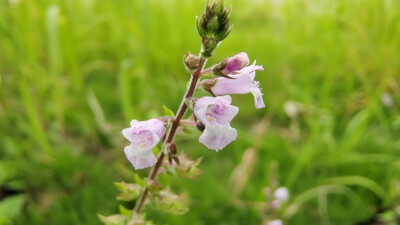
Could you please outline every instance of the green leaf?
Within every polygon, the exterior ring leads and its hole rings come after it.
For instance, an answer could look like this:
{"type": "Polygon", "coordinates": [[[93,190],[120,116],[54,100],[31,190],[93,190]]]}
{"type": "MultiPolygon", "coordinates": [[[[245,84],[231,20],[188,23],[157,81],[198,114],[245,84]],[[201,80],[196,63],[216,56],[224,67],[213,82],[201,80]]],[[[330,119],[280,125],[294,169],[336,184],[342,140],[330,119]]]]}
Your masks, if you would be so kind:
{"type": "Polygon", "coordinates": [[[105,224],[108,225],[124,225],[128,218],[126,217],[128,216],[118,214],[109,216],[104,216],[100,214],[98,214],[99,219],[105,224]]]}
{"type": "Polygon", "coordinates": [[[16,176],[17,172],[11,161],[0,161],[0,185],[4,184],[8,180],[16,176]]]}
{"type": "Polygon", "coordinates": [[[372,192],[378,197],[382,200],[384,200],[386,195],[386,192],[382,187],[372,180],[361,176],[343,176],[339,177],[335,177],[326,179],[325,181],[333,184],[352,185],[362,186],[363,187],[370,190],[372,192]]]}
{"type": "Polygon", "coordinates": [[[125,208],[124,206],[120,205],[119,206],[119,210],[120,214],[125,216],[130,217],[132,216],[132,212],[134,211],[125,208]]]}
{"type": "Polygon", "coordinates": [[[179,157],[181,162],[180,165],[176,166],[174,172],[177,176],[187,178],[192,179],[196,178],[202,174],[202,170],[201,170],[197,167],[200,163],[202,159],[202,158],[197,159],[193,161],[189,159],[188,159],[186,155],[183,155],[179,157]]]}
{"type": "Polygon", "coordinates": [[[174,117],[174,112],[165,105],[163,105],[164,113],[168,116],[174,117]]]}
{"type": "Polygon", "coordinates": [[[146,187],[146,183],[142,180],[144,179],[141,179],[139,175],[136,173],[134,176],[135,183],[141,186],[142,187],[146,187]]]}
{"type": "Polygon", "coordinates": [[[118,200],[125,201],[131,201],[137,198],[140,194],[142,190],[142,188],[140,185],[136,184],[131,184],[123,182],[114,182],[115,185],[121,192],[117,197],[118,200]]]}
{"type": "Polygon", "coordinates": [[[154,195],[158,195],[159,193],[163,188],[163,186],[159,183],[155,181],[152,181],[154,182],[150,182],[152,183],[148,185],[148,190],[154,195]]]}
{"type": "Polygon", "coordinates": [[[21,194],[22,195],[15,195],[6,198],[1,201],[0,202],[0,224],[8,224],[21,213],[22,208],[25,200],[25,195],[21,194]]]}
{"type": "Polygon", "coordinates": [[[172,193],[168,191],[161,191],[158,196],[154,197],[153,198],[151,202],[152,202],[152,206],[156,209],[164,212],[177,215],[181,215],[187,212],[189,209],[184,203],[181,197],[172,193]]]}
{"type": "Polygon", "coordinates": [[[290,219],[293,215],[297,213],[302,206],[303,205],[308,201],[319,196],[321,194],[338,194],[343,195],[349,198],[353,203],[355,202],[359,202],[360,200],[356,193],[349,188],[343,185],[322,185],[310,189],[300,194],[291,201],[291,204],[286,207],[285,207],[283,215],[284,220],[285,219],[290,219]]]}
{"type": "Polygon", "coordinates": [[[160,150],[156,145],[152,150],[153,152],[156,156],[159,155],[160,151],[160,150]]]}

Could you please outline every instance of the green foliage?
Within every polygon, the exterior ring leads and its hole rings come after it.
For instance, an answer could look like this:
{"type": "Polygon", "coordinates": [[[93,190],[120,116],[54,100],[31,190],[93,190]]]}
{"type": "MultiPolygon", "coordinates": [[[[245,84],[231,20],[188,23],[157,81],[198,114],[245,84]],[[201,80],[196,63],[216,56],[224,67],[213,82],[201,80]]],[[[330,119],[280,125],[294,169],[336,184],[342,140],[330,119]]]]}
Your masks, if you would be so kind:
{"type": "Polygon", "coordinates": [[[174,117],[174,112],[166,106],[164,104],[163,107],[165,115],[169,116],[174,117]]]}
{"type": "Polygon", "coordinates": [[[126,201],[131,201],[137,198],[143,190],[143,189],[140,185],[136,184],[130,184],[123,182],[114,182],[115,186],[122,192],[117,196],[117,200],[126,201]]]}
{"type": "Polygon", "coordinates": [[[6,198],[0,202],[0,223],[1,225],[5,225],[12,224],[12,221],[18,217],[19,216],[21,216],[21,210],[23,206],[26,196],[24,195],[15,195],[10,197],[6,198]]]}
{"type": "Polygon", "coordinates": [[[180,197],[168,191],[164,190],[159,192],[155,195],[152,195],[151,202],[151,206],[156,209],[170,214],[181,215],[186,213],[189,209],[183,201],[182,197],[180,197]]]}
{"type": "Polygon", "coordinates": [[[98,216],[101,221],[106,225],[125,225],[128,218],[127,216],[116,214],[118,215],[104,216],[103,216],[99,214],[98,216]]]}

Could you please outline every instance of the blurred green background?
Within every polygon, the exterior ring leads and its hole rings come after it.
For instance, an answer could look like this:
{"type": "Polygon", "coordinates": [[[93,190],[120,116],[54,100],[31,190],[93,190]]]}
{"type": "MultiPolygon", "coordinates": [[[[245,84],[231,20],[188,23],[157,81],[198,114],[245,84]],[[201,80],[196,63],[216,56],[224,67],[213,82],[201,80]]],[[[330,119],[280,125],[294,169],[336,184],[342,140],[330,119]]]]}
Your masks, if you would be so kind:
{"type": "MultiPolygon", "coordinates": [[[[243,51],[266,69],[255,76],[263,89],[266,108],[255,110],[252,95],[233,96],[233,104],[240,107],[240,111],[231,124],[239,133],[238,139],[222,151],[216,153],[197,143],[199,131],[178,137],[179,149],[194,158],[204,157],[200,167],[205,172],[197,180],[174,179],[167,181],[174,192],[185,194],[190,211],[178,217],[146,208],[148,217],[156,224],[266,224],[269,220],[280,218],[287,224],[398,224],[400,188],[400,13],[400,1],[396,0],[225,0],[233,6],[231,17],[234,28],[228,38],[219,46],[208,65],[243,51]],[[281,209],[271,212],[265,186],[273,189],[283,185],[290,190],[290,199],[281,209]]],[[[118,212],[117,190],[111,182],[124,180],[133,183],[135,171],[124,156],[123,147],[127,144],[120,132],[133,119],[143,120],[162,115],[164,104],[173,110],[177,110],[189,76],[184,69],[182,58],[187,51],[198,52],[201,44],[195,28],[195,16],[201,14],[206,1],[162,0],[57,0],[0,0],[0,224],[100,224],[97,214],[109,215],[118,212]]],[[[137,171],[143,178],[149,171],[137,171]]]]}

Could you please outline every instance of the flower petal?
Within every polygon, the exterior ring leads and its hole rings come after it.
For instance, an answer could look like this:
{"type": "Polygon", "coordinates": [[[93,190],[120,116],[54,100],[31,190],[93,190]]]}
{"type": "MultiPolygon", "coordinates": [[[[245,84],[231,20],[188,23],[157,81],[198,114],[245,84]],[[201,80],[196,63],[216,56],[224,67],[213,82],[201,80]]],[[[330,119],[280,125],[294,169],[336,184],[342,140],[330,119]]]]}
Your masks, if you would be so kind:
{"type": "Polygon", "coordinates": [[[122,133],[124,137],[128,140],[132,142],[134,140],[133,129],[134,128],[126,128],[122,130],[122,133]]]}
{"type": "Polygon", "coordinates": [[[237,94],[244,94],[248,93],[253,81],[252,77],[248,74],[240,74],[238,75],[231,76],[235,78],[236,79],[230,79],[222,77],[218,78],[214,86],[210,88],[212,92],[216,95],[237,94]]]}
{"type": "Polygon", "coordinates": [[[203,108],[210,104],[214,104],[216,102],[216,98],[214,97],[204,96],[206,97],[202,97],[197,100],[194,108],[194,111],[198,111],[202,108],[203,108]]]}
{"type": "Polygon", "coordinates": [[[130,122],[130,126],[133,128],[137,127],[138,125],[139,127],[142,122],[141,121],[133,120],[130,122]]]}
{"type": "Polygon", "coordinates": [[[131,146],[126,146],[124,149],[125,154],[128,160],[131,162],[135,169],[141,169],[149,167],[152,167],[157,161],[157,159],[151,149],[142,150],[140,149],[135,148],[135,146],[129,145],[131,146]]]}
{"type": "Polygon", "coordinates": [[[263,95],[260,88],[259,87],[259,83],[256,81],[255,81],[252,86],[250,90],[250,91],[253,95],[255,100],[255,106],[257,109],[264,108],[265,106],[262,96],[263,95]]]}
{"type": "Polygon", "coordinates": [[[197,100],[196,104],[194,108],[194,112],[195,116],[205,124],[211,124],[211,125],[216,123],[221,124],[226,124],[230,122],[237,113],[239,109],[235,106],[230,105],[232,100],[230,95],[225,96],[211,97],[203,97],[197,100]]]}
{"type": "Polygon", "coordinates": [[[254,61],[253,64],[247,67],[246,67],[239,71],[240,74],[248,74],[254,81],[255,76],[255,72],[256,70],[258,71],[262,71],[264,70],[262,66],[255,65],[256,63],[256,61],[254,61]]]}
{"type": "Polygon", "coordinates": [[[145,122],[144,126],[155,133],[160,139],[165,133],[166,129],[163,122],[161,120],[157,119],[151,119],[149,120],[143,122],[145,122]]]}
{"type": "Polygon", "coordinates": [[[206,127],[202,134],[199,138],[199,142],[203,144],[209,148],[218,151],[220,150],[237,138],[237,131],[228,124],[225,125],[207,126],[206,127]]]}
{"type": "MultiPolygon", "coordinates": [[[[214,121],[216,123],[221,124],[227,124],[231,122],[231,121],[238,112],[239,108],[235,106],[233,106],[229,104],[222,105],[218,104],[212,104],[207,107],[207,110],[206,115],[209,119],[210,116],[214,121]]],[[[208,122],[208,118],[207,120],[207,122],[208,122]]],[[[209,124],[207,123],[205,123],[205,124],[209,124]]],[[[213,124],[215,124],[214,123],[210,123],[213,124]]]]}
{"type": "Polygon", "coordinates": [[[131,142],[131,145],[141,149],[146,149],[153,148],[158,143],[160,139],[155,132],[152,131],[142,126],[138,126],[140,127],[132,128],[126,128],[122,130],[122,134],[131,142]]]}

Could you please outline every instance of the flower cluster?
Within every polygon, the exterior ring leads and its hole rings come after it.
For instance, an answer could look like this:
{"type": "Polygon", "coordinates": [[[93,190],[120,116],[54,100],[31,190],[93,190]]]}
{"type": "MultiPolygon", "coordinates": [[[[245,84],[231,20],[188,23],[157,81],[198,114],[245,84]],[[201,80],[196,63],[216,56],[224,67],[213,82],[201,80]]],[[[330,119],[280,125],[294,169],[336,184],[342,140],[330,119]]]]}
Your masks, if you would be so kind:
{"type": "MultiPolygon", "coordinates": [[[[204,128],[202,133],[199,138],[199,142],[203,144],[210,149],[218,151],[236,139],[238,131],[230,126],[230,123],[239,110],[239,108],[231,105],[232,100],[230,94],[243,94],[252,93],[255,100],[255,108],[261,108],[265,107],[258,81],[255,81],[255,72],[263,70],[262,66],[259,66],[254,63],[248,67],[249,59],[247,54],[243,52],[226,59],[217,65],[213,66],[212,71],[217,77],[203,80],[198,86],[210,92],[214,97],[207,96],[196,99],[193,106],[194,118],[204,128]]],[[[132,120],[131,127],[122,130],[123,135],[132,143],[124,149],[127,157],[136,169],[140,169],[153,166],[157,160],[151,149],[160,141],[165,132],[166,128],[164,123],[157,119],[152,119],[147,121],[140,121],[132,120]]]]}
{"type": "Polygon", "coordinates": [[[146,121],[142,121],[132,120],[130,124],[131,126],[130,128],[126,128],[122,130],[122,134],[132,143],[130,145],[125,147],[124,151],[127,158],[131,162],[135,169],[140,169],[153,166],[157,160],[153,152],[152,151],[153,147],[157,145],[160,140],[164,135],[166,130],[163,122],[157,119],[151,119],[146,121]]]}
{"type": "Polygon", "coordinates": [[[265,107],[262,97],[261,89],[259,87],[259,82],[254,80],[255,78],[255,71],[261,71],[263,70],[262,66],[255,65],[256,62],[249,66],[247,66],[249,59],[246,53],[240,53],[228,59],[226,65],[222,70],[217,72],[227,75],[225,77],[221,77],[209,80],[203,81],[203,86],[214,95],[237,94],[243,94],[252,93],[254,97],[255,101],[255,108],[261,108],[265,107]]]}
{"type": "Polygon", "coordinates": [[[194,109],[194,113],[197,119],[198,119],[206,126],[202,134],[199,138],[199,142],[204,144],[209,148],[217,151],[223,148],[232,141],[236,139],[237,135],[237,131],[230,126],[230,122],[233,118],[238,112],[239,108],[231,105],[231,97],[228,95],[224,96],[214,97],[203,97],[198,100],[195,105],[194,109]]]}
{"type": "MultiPolygon", "coordinates": [[[[198,167],[201,159],[191,160],[183,154],[178,155],[178,148],[174,139],[178,133],[186,131],[187,126],[194,126],[202,132],[198,140],[208,148],[217,151],[221,150],[236,139],[238,135],[237,130],[231,126],[231,122],[239,111],[238,107],[232,105],[232,94],[245,94],[250,93],[254,96],[256,109],[265,107],[259,82],[255,80],[256,71],[263,71],[262,67],[254,63],[249,66],[250,60],[245,51],[225,59],[209,68],[205,68],[207,61],[213,54],[218,45],[228,36],[231,31],[230,17],[231,7],[224,7],[224,0],[215,0],[211,4],[208,0],[204,12],[198,17],[196,22],[198,34],[201,38],[201,48],[198,55],[188,52],[184,57],[184,64],[188,73],[190,73],[190,79],[180,105],[176,113],[164,106],[165,116],[144,121],[131,120],[130,127],[122,130],[122,135],[131,142],[124,150],[126,156],[136,170],[153,167],[147,179],[143,181],[136,173],[135,178],[136,184],[121,182],[115,184],[121,192],[116,199],[124,201],[131,201],[137,199],[133,212],[129,212],[124,207],[120,207],[120,214],[106,217],[99,215],[100,219],[106,224],[147,224],[141,211],[143,206],[150,203],[154,208],[168,213],[183,214],[188,210],[179,196],[171,192],[156,180],[158,174],[173,175],[191,179],[199,176],[202,172],[198,167]],[[211,96],[196,97],[198,88],[208,91],[211,96]],[[158,157],[153,152],[158,152],[157,143],[162,143],[158,157]],[[185,117],[188,110],[192,111],[191,115],[185,117]],[[165,162],[167,156],[169,165],[165,162]]],[[[278,198],[284,198],[285,193],[281,191],[276,193],[278,198]]],[[[279,221],[273,225],[280,225],[279,221]]]]}

